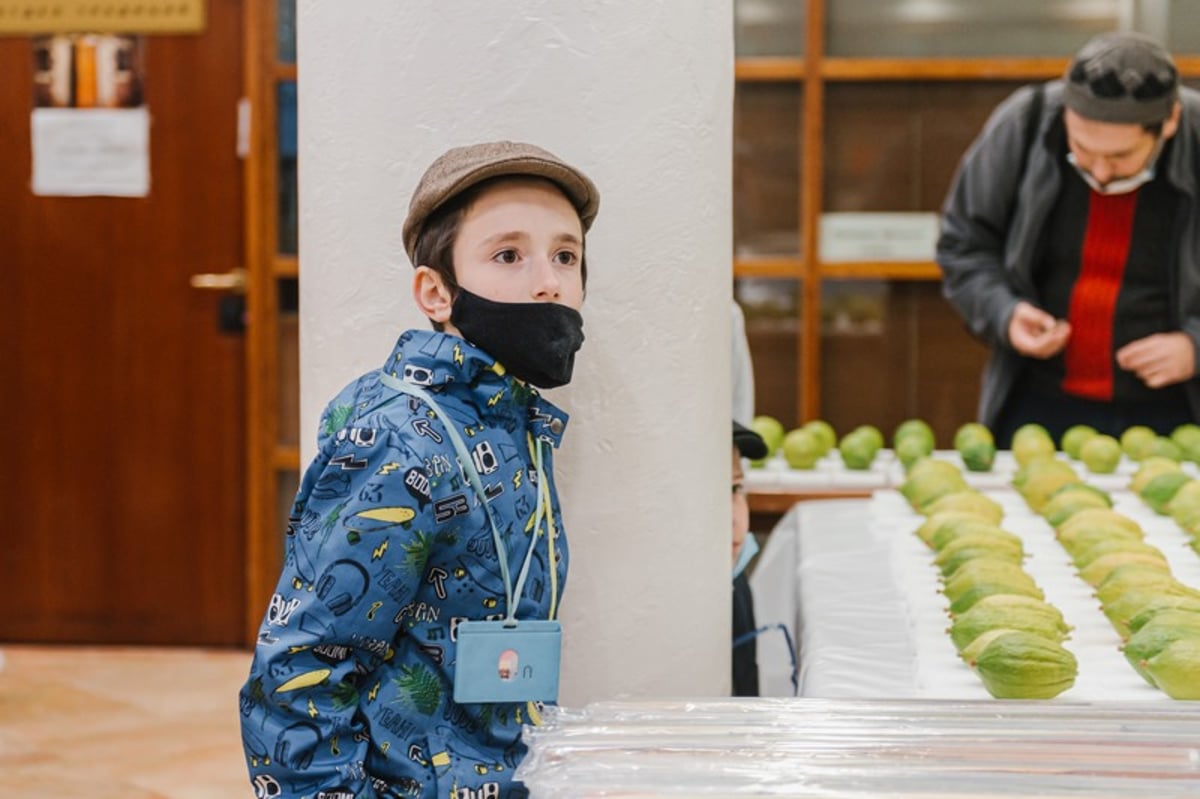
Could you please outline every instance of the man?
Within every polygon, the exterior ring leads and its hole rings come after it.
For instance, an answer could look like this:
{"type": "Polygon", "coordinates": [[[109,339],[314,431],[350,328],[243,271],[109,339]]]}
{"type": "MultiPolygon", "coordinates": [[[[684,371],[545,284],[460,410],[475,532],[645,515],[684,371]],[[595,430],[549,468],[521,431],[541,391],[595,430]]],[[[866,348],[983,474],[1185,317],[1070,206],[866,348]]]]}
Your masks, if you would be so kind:
{"type": "Polygon", "coordinates": [[[962,160],[944,205],[936,259],[944,274],[944,293],[974,333],[994,348],[983,379],[979,416],[994,431],[998,446],[1009,446],[1013,431],[1026,422],[1042,423],[1056,439],[1072,424],[1084,423],[1115,436],[1134,424],[1146,424],[1162,434],[1200,417],[1200,383],[1195,379],[1200,341],[1200,226],[1196,204],[1200,151],[1200,93],[1181,86],[1170,54],[1156,41],[1137,33],[1111,33],[1093,38],[1075,55],[1063,79],[1017,91],[997,108],[962,160]]]}

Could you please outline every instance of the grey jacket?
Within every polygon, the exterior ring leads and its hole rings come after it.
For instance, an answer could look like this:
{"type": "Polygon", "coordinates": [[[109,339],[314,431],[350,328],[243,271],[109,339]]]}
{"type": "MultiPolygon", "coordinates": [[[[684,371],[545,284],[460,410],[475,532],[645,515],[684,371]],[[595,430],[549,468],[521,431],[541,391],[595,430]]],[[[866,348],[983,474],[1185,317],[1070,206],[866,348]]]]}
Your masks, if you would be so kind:
{"type": "MultiPolygon", "coordinates": [[[[1018,90],[997,107],[961,161],[943,206],[937,260],[943,274],[943,292],[974,333],[993,348],[985,371],[979,407],[979,421],[994,425],[1020,371],[1023,359],[1008,343],[1007,328],[1016,303],[1023,299],[1040,306],[1032,278],[1038,238],[1059,192],[1061,180],[1055,153],[1046,146],[1046,131],[1063,110],[1061,81],[1046,83],[1041,117],[1023,176],[1018,174],[1026,141],[1026,122],[1033,95],[1032,85],[1018,90]]],[[[1176,267],[1170,291],[1173,304],[1172,325],[1188,334],[1195,345],[1200,375],[1200,223],[1196,205],[1200,168],[1200,92],[1181,88],[1182,114],[1168,163],[1158,165],[1183,196],[1178,208],[1176,267]]],[[[1200,417],[1200,379],[1192,378],[1186,388],[1193,414],[1200,417]]]]}

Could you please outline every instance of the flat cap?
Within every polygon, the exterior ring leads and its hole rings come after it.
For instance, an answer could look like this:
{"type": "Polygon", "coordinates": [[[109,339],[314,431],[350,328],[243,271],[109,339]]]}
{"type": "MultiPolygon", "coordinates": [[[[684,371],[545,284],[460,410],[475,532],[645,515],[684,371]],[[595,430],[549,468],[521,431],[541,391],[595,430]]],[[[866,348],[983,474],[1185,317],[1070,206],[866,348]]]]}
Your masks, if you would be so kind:
{"type": "Polygon", "coordinates": [[[453,148],[436,159],[425,172],[414,191],[402,232],[404,247],[415,267],[414,249],[420,233],[427,219],[438,209],[466,190],[486,180],[499,177],[535,177],[549,179],[563,191],[579,215],[585,233],[590,227],[599,209],[599,193],[593,182],[583,173],[546,150],[531,144],[508,141],[496,141],[453,148]]]}
{"type": "Polygon", "coordinates": [[[1064,99],[1066,106],[1085,118],[1103,122],[1125,124],[1152,124],[1164,121],[1170,116],[1178,96],[1178,74],[1170,53],[1153,38],[1134,32],[1105,33],[1092,38],[1079,50],[1069,65],[1065,76],[1064,99]]]}

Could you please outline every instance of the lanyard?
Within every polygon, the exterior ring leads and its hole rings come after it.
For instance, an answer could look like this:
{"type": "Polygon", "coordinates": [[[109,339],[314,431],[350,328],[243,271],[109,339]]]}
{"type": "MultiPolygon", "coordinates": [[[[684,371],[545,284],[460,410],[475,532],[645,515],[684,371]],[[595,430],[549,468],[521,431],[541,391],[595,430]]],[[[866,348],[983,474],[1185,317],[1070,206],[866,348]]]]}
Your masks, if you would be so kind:
{"type": "MultiPolygon", "coordinates": [[[[531,540],[514,590],[511,580],[506,549],[504,545],[480,478],[465,444],[453,423],[427,391],[420,387],[403,381],[389,374],[381,373],[380,380],[387,386],[401,393],[420,398],[438,416],[451,440],[463,470],[481,502],[491,527],[506,593],[506,609],[505,626],[516,626],[516,621],[517,601],[521,597],[537,541],[538,532],[544,511],[544,498],[548,492],[545,486],[545,477],[542,465],[543,442],[539,439],[535,442],[534,463],[538,481],[538,495],[531,540]]],[[[555,564],[551,561],[548,568],[555,574],[555,564]]],[[[552,536],[553,530],[547,530],[548,541],[552,536]]]]}

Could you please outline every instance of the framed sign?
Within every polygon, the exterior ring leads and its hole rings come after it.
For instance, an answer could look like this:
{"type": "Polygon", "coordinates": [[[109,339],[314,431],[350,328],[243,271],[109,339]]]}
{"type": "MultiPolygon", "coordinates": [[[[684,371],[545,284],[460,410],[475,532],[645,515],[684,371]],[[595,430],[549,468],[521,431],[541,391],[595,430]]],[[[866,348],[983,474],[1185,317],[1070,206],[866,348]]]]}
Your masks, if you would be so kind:
{"type": "Polygon", "coordinates": [[[934,212],[826,212],[820,216],[820,259],[826,262],[871,261],[878,262],[931,261],[934,257],[939,228],[939,216],[934,212]]]}
{"type": "Polygon", "coordinates": [[[0,35],[25,35],[45,33],[97,32],[104,33],[199,33],[204,29],[206,2],[200,0],[0,0],[0,35]]]}

